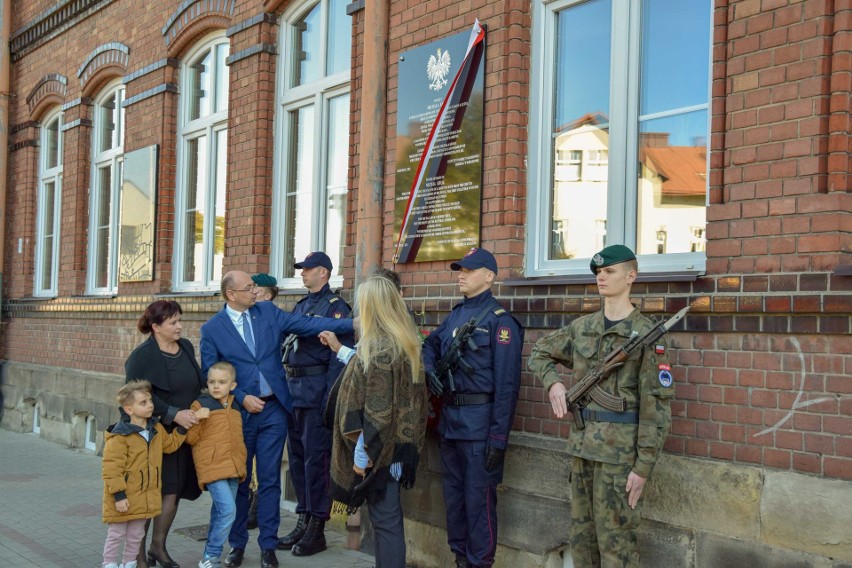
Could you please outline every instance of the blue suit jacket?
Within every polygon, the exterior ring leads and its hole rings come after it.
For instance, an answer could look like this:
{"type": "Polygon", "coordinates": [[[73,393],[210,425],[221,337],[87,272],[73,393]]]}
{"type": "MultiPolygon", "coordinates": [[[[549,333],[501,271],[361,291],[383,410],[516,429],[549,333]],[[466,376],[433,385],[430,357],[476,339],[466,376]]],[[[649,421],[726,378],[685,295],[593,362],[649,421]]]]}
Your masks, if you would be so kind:
{"type": "Polygon", "coordinates": [[[292,411],[292,402],[281,361],[281,344],[284,336],[291,333],[299,335],[316,335],[325,330],[333,331],[337,334],[352,334],[352,319],[319,318],[293,314],[282,310],[271,302],[260,302],[248,310],[256,345],[256,354],[253,355],[231,320],[224,307],[201,327],[201,368],[205,383],[209,367],[219,361],[227,361],[236,368],[237,386],[233,392],[236,399],[241,405],[246,395],[259,396],[259,380],[261,371],[277,398],[288,411],[292,411]]]}

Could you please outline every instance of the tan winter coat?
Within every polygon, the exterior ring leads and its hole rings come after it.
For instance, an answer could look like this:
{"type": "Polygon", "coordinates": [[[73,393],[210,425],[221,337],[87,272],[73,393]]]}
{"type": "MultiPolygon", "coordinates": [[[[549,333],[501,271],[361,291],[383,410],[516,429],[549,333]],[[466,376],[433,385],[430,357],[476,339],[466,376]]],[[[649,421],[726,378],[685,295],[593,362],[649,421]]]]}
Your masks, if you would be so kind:
{"type": "Polygon", "coordinates": [[[210,417],[202,420],[187,433],[187,443],[192,445],[193,458],[200,487],[203,489],[207,483],[225,479],[237,478],[242,482],[246,477],[247,452],[243,437],[241,413],[238,408],[234,408],[234,396],[229,394],[224,405],[207,394],[202,394],[190,407],[194,411],[203,407],[210,408],[210,417]]]}
{"type": "Polygon", "coordinates": [[[163,453],[173,453],[182,445],[186,431],[179,427],[170,434],[155,418],[148,421],[149,441],[145,440],[140,433],[142,429],[125,419],[109,427],[105,435],[102,465],[102,477],[104,481],[103,506],[103,523],[118,523],[132,520],[152,518],[160,514],[162,505],[161,488],[161,470],[163,453]],[[130,507],[127,512],[121,513],[116,510],[115,503],[127,497],[130,507]]]}

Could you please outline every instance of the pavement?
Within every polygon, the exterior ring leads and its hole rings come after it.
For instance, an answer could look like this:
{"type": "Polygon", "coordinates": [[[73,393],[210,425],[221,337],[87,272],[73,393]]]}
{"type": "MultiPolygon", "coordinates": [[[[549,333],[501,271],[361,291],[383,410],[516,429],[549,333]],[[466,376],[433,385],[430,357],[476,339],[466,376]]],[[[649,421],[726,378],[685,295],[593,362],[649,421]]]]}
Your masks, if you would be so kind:
{"type": "MultiPolygon", "coordinates": [[[[97,568],[101,566],[103,546],[107,530],[101,519],[102,486],[101,473],[101,458],[90,451],[72,449],[44,440],[33,434],[22,434],[0,429],[0,568],[97,568]]],[[[204,547],[202,526],[209,521],[210,499],[206,492],[197,501],[182,501],[167,542],[167,548],[172,557],[184,568],[193,568],[197,566],[204,547]]],[[[371,568],[376,565],[373,556],[343,548],[344,535],[327,527],[328,550],[310,557],[294,557],[287,551],[278,551],[277,555],[282,568],[371,568]]],[[[250,543],[246,551],[243,567],[252,568],[260,566],[260,551],[256,545],[257,529],[250,531],[250,543]]],[[[295,525],[297,520],[294,513],[282,509],[280,536],[288,533],[295,525]]]]}

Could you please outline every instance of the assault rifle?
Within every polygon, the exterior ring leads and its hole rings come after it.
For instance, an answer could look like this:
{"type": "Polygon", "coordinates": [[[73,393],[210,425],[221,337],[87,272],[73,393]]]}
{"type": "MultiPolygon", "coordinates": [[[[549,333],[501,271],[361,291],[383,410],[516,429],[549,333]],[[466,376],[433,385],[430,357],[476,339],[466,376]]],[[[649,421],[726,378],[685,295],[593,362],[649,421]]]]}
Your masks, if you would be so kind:
{"type": "Polygon", "coordinates": [[[474,317],[458,328],[452,342],[445,353],[436,365],[435,374],[440,382],[445,383],[443,378],[446,374],[446,385],[450,393],[455,393],[456,389],[453,372],[460,365],[465,373],[470,374],[475,370],[462,358],[461,349],[466,345],[472,351],[476,351],[478,348],[470,338],[476,328],[478,318],[474,317]]]}
{"type": "Polygon", "coordinates": [[[598,384],[623,365],[634,352],[655,342],[667,332],[686,315],[690,308],[688,305],[666,321],[657,324],[644,335],[639,337],[638,332],[634,332],[625,344],[616,347],[580,380],[565,393],[568,410],[572,413],[575,426],[579,429],[584,429],[585,425],[582,415],[582,411],[588,403],[590,399],[610,411],[622,412],[626,411],[626,401],[622,398],[611,395],[600,388],[598,384]]]}
{"type": "Polygon", "coordinates": [[[282,364],[287,365],[289,360],[290,353],[298,350],[298,336],[295,334],[289,334],[285,339],[282,345],[282,364]]]}

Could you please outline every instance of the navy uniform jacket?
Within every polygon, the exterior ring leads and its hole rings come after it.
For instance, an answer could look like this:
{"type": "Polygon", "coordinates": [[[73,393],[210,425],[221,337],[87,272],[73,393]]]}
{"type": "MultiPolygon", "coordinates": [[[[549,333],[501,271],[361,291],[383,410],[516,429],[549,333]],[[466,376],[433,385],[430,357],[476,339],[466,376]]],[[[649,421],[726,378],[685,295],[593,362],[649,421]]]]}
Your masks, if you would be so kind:
{"type": "Polygon", "coordinates": [[[447,319],[433,332],[428,336],[423,346],[424,368],[433,372],[441,357],[451,344],[455,330],[471,319],[477,317],[489,303],[494,307],[478,324],[470,339],[480,348],[474,352],[467,348],[462,348],[462,356],[473,369],[473,373],[469,376],[460,365],[453,373],[457,393],[489,393],[494,395],[494,402],[477,405],[461,406],[443,405],[438,430],[444,438],[462,440],[485,440],[491,446],[502,449],[506,447],[513,419],[519,391],[524,330],[514,317],[497,303],[489,289],[477,296],[465,299],[454,307],[447,319]]]}
{"type": "MultiPolygon", "coordinates": [[[[285,364],[289,391],[291,395],[294,407],[310,408],[323,406],[330,390],[344,366],[336,357],[334,352],[320,342],[316,335],[299,336],[297,349],[291,351],[285,364]],[[312,368],[326,366],[326,371],[320,375],[292,376],[298,373],[298,368],[312,368]],[[296,369],[295,374],[289,369],[296,369]]],[[[294,314],[341,319],[347,319],[351,310],[344,300],[332,291],[327,283],[321,290],[315,293],[310,293],[299,301],[293,310],[294,314]]],[[[353,335],[347,334],[339,337],[342,344],[352,348],[354,343],[353,335]]]]}
{"type": "Polygon", "coordinates": [[[260,302],[249,308],[257,354],[252,354],[228,315],[224,307],[201,327],[201,369],[205,382],[209,367],[219,361],[227,361],[236,367],[237,386],[232,393],[241,406],[246,395],[259,396],[261,372],[278,400],[288,411],[292,410],[291,396],[286,386],[285,374],[281,362],[281,342],[286,334],[295,333],[315,336],[325,330],[333,331],[338,334],[352,333],[352,320],[316,319],[292,314],[284,311],[271,302],[260,302]]]}

